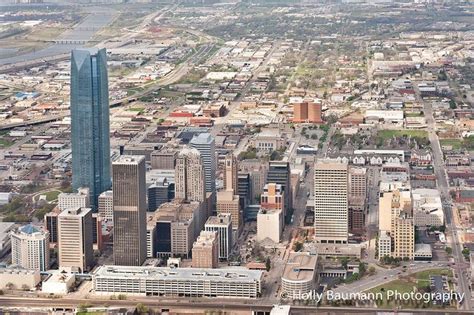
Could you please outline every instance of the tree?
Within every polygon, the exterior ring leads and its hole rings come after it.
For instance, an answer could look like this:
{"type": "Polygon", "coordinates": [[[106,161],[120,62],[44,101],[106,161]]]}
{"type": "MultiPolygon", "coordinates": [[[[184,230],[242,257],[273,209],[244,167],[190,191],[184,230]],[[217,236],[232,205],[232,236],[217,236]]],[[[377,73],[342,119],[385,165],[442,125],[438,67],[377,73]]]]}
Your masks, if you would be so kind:
{"type": "Polygon", "coordinates": [[[451,255],[452,253],[452,248],[450,247],[446,247],[446,249],[445,250],[448,255],[451,255]]]}
{"type": "Polygon", "coordinates": [[[119,294],[117,298],[119,300],[126,300],[127,298],[128,297],[124,294],[119,294]]]}
{"type": "Polygon", "coordinates": [[[28,285],[24,284],[22,286],[22,290],[25,291],[31,290],[30,289],[30,287],[28,285]]]}
{"type": "Polygon", "coordinates": [[[267,257],[266,260],[265,264],[266,268],[267,273],[269,270],[270,272],[271,266],[271,264],[270,257],[267,257]]]}
{"type": "Polygon", "coordinates": [[[297,241],[297,242],[294,243],[294,248],[293,248],[295,252],[296,252],[300,251],[303,247],[303,244],[302,243],[297,241]]]}
{"type": "Polygon", "coordinates": [[[372,267],[369,267],[368,271],[370,275],[374,275],[376,272],[376,270],[374,266],[370,266],[372,267]]]}
{"type": "Polygon", "coordinates": [[[342,268],[347,270],[347,267],[349,260],[347,257],[343,257],[341,260],[341,264],[342,268]]]}
{"type": "Polygon", "coordinates": [[[12,290],[16,287],[15,286],[12,282],[8,282],[5,286],[8,290],[12,290]]]}
{"type": "Polygon", "coordinates": [[[140,303],[136,305],[136,311],[140,314],[148,314],[149,312],[149,308],[145,305],[141,303],[140,303]]]}

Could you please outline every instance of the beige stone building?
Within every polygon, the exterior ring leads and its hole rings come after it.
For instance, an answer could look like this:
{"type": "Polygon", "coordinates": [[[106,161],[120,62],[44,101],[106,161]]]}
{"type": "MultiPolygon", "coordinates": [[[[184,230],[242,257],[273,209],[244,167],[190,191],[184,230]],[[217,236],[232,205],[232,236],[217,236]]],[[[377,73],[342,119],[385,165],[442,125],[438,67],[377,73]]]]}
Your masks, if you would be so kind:
{"type": "Polygon", "coordinates": [[[180,151],[176,161],[175,176],[175,198],[183,200],[203,202],[206,200],[205,175],[203,162],[201,158],[201,155],[197,149],[191,148],[185,148],[180,151]]]}
{"type": "Polygon", "coordinates": [[[216,206],[217,214],[227,214],[225,213],[231,214],[232,226],[234,230],[240,230],[242,223],[242,215],[239,203],[239,195],[234,195],[233,191],[219,191],[217,194],[217,201],[216,206]]]}
{"type": "Polygon", "coordinates": [[[348,239],[348,164],[328,159],[316,160],[314,175],[314,206],[315,216],[314,220],[315,234],[315,240],[319,243],[333,243],[340,244],[347,243],[348,239]]]}
{"type": "Polygon", "coordinates": [[[49,232],[42,229],[31,224],[28,224],[17,229],[11,232],[11,241],[12,263],[13,265],[17,265],[27,269],[46,271],[49,267],[50,256],[49,239],[49,232]]]}
{"type": "Polygon", "coordinates": [[[218,268],[218,258],[219,254],[217,232],[213,231],[202,231],[196,241],[194,242],[192,252],[192,264],[193,268],[218,268]]]}
{"type": "Polygon", "coordinates": [[[58,217],[58,232],[59,254],[59,267],[82,272],[93,267],[93,235],[92,210],[89,208],[78,208],[74,209],[68,209],[61,212],[58,217]]]}

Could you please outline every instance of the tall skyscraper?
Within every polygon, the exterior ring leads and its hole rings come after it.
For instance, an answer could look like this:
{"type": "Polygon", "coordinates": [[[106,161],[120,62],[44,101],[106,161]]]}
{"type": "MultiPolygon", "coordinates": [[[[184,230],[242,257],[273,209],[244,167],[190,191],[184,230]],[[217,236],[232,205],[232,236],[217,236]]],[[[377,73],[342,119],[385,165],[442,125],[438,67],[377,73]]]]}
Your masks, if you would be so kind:
{"type": "Polygon", "coordinates": [[[49,244],[49,233],[40,229],[30,224],[18,228],[17,230],[12,231],[11,236],[12,264],[20,266],[24,268],[45,271],[49,268],[49,257],[50,253],[49,244]]]}
{"type": "Polygon", "coordinates": [[[191,148],[183,148],[180,152],[176,161],[175,176],[175,198],[190,201],[204,202],[206,194],[205,187],[205,171],[200,153],[197,149],[191,148]]]}
{"type": "Polygon", "coordinates": [[[147,210],[146,199],[145,160],[144,156],[134,156],[124,155],[112,164],[113,178],[113,211],[114,233],[114,263],[117,265],[140,266],[146,258],[147,253],[146,238],[146,208],[147,210]]]}
{"type": "Polygon", "coordinates": [[[266,179],[266,183],[273,183],[280,184],[284,193],[284,208],[283,215],[285,218],[287,214],[293,203],[292,198],[291,188],[290,181],[291,176],[290,167],[289,163],[285,161],[270,161],[269,166],[268,174],[266,179]]]}
{"type": "Polygon", "coordinates": [[[232,250],[233,243],[232,238],[232,225],[231,214],[219,214],[216,216],[210,216],[205,224],[205,231],[214,231],[218,233],[219,259],[227,260],[232,250]]]}
{"type": "Polygon", "coordinates": [[[71,88],[70,99],[71,121],[72,163],[72,185],[75,190],[81,187],[89,188],[91,207],[95,210],[97,206],[97,201],[99,194],[111,187],[110,176],[109,107],[108,82],[106,54],[106,49],[73,49],[71,57],[71,88]]]}
{"type": "Polygon", "coordinates": [[[69,268],[74,271],[78,271],[82,272],[93,267],[93,231],[92,210],[89,208],[77,208],[73,209],[67,209],[60,213],[58,217],[58,231],[59,253],[59,268],[69,268]]]}
{"type": "Polygon", "coordinates": [[[234,191],[234,195],[238,190],[238,163],[236,157],[231,153],[230,153],[226,155],[224,163],[225,163],[224,182],[224,186],[226,190],[230,190],[234,191]]]}
{"type": "Polygon", "coordinates": [[[314,184],[314,210],[315,216],[314,220],[315,234],[315,240],[319,243],[347,243],[348,239],[348,165],[343,163],[339,163],[333,160],[319,160],[315,163],[314,184]]]}
{"type": "Polygon", "coordinates": [[[190,142],[190,146],[196,149],[200,152],[204,167],[205,173],[205,184],[206,192],[214,193],[216,190],[216,186],[215,182],[216,176],[216,159],[215,144],[215,140],[211,134],[207,133],[201,133],[200,135],[194,136],[190,142]]]}

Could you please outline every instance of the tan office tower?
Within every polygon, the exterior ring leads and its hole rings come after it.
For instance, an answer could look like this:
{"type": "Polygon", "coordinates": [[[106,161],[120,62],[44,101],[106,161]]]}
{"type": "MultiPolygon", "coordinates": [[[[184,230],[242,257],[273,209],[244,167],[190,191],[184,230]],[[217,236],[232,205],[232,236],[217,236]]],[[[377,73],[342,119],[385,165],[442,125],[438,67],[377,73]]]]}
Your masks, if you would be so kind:
{"type": "Polygon", "coordinates": [[[364,205],[366,200],[367,192],[367,169],[360,167],[349,167],[349,204],[358,205],[364,205]]]}
{"type": "Polygon", "coordinates": [[[143,263],[146,258],[147,253],[146,238],[146,192],[145,169],[145,160],[144,156],[132,156],[124,155],[112,164],[113,182],[113,211],[114,233],[114,262],[116,265],[139,266],[143,263]]]}
{"type": "Polygon", "coordinates": [[[312,102],[308,102],[307,107],[308,118],[308,122],[313,123],[322,123],[322,104],[320,103],[312,102]]]}
{"type": "Polygon", "coordinates": [[[226,190],[231,190],[235,193],[237,192],[238,184],[238,163],[236,157],[231,153],[230,153],[226,155],[225,160],[224,184],[225,191],[226,190]]]}
{"type": "Polygon", "coordinates": [[[293,117],[294,115],[293,122],[299,123],[297,122],[306,122],[308,118],[308,107],[307,103],[295,103],[293,106],[293,117]]]}
{"type": "Polygon", "coordinates": [[[414,221],[412,216],[406,212],[402,212],[397,216],[392,219],[392,229],[394,244],[394,248],[393,257],[405,258],[414,259],[415,235],[414,221]]]}
{"type": "Polygon", "coordinates": [[[218,254],[219,252],[218,247],[218,243],[217,232],[213,231],[202,231],[196,241],[194,242],[192,252],[192,268],[218,268],[218,254]]]}
{"type": "Polygon", "coordinates": [[[239,200],[239,196],[234,194],[232,191],[219,191],[217,194],[217,202],[216,204],[217,214],[230,214],[232,222],[232,228],[235,230],[239,230],[242,224],[242,216],[240,210],[239,200]]]}
{"type": "Polygon", "coordinates": [[[153,151],[150,156],[151,167],[154,169],[168,169],[170,170],[175,169],[176,160],[177,156],[177,151],[173,149],[164,149],[157,151],[153,151]]]}
{"type": "Polygon", "coordinates": [[[93,233],[92,210],[89,208],[76,208],[72,209],[67,209],[61,212],[58,216],[58,232],[59,254],[59,267],[70,269],[74,271],[84,272],[86,270],[90,270],[93,266],[93,233]]]}
{"type": "Polygon", "coordinates": [[[197,149],[191,148],[184,148],[179,154],[176,161],[175,176],[175,198],[183,200],[192,201],[204,202],[206,198],[204,168],[200,153],[197,149]]]}
{"type": "Polygon", "coordinates": [[[314,175],[314,208],[315,216],[314,220],[315,234],[315,240],[319,243],[347,243],[348,237],[348,165],[344,163],[340,163],[336,161],[327,159],[316,160],[314,175]]]}
{"type": "Polygon", "coordinates": [[[260,205],[262,209],[273,210],[282,210],[284,213],[284,194],[281,184],[269,183],[264,186],[263,195],[262,193],[261,198],[260,205]]]}

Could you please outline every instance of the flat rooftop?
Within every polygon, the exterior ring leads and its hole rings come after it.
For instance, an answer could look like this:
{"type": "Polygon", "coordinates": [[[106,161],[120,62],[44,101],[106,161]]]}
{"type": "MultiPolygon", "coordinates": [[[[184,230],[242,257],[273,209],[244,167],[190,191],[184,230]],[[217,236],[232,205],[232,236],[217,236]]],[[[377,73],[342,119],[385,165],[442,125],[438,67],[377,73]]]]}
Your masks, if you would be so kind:
{"type": "Polygon", "coordinates": [[[254,270],[250,270],[241,267],[237,268],[214,269],[192,268],[179,268],[157,267],[149,267],[103,265],[99,267],[93,274],[96,277],[108,277],[128,279],[142,278],[160,280],[206,280],[229,281],[233,281],[237,280],[242,281],[260,281],[262,276],[262,271],[254,270]]]}
{"type": "Polygon", "coordinates": [[[283,279],[293,281],[309,281],[315,278],[318,256],[316,255],[312,255],[308,253],[295,252],[291,253],[285,267],[283,274],[283,279]]]}

